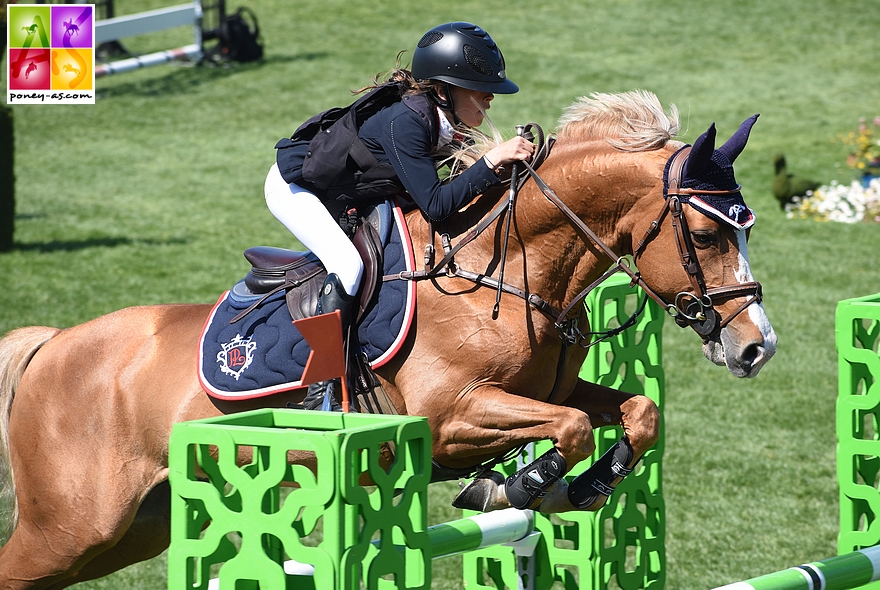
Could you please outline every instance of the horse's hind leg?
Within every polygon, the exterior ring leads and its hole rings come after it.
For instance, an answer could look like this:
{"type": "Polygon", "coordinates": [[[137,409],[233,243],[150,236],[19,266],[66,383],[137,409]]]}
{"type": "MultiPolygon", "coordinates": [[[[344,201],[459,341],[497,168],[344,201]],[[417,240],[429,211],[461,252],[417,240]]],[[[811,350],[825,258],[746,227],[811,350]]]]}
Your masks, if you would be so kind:
{"type": "Polygon", "coordinates": [[[127,492],[119,480],[101,481],[97,478],[83,477],[91,483],[84,486],[67,478],[58,486],[34,488],[26,478],[18,479],[25,470],[16,468],[20,513],[18,525],[0,554],[0,588],[7,590],[28,590],[48,588],[63,588],[82,581],[106,575],[122,567],[154,556],[162,551],[168,544],[168,484],[160,484],[138,510],[138,497],[130,487],[127,492]],[[157,522],[163,526],[152,528],[157,522]]]}
{"type": "MultiPolygon", "coordinates": [[[[114,560],[120,551],[114,549],[123,539],[149,489],[162,477],[161,468],[146,456],[119,456],[130,448],[130,442],[112,434],[106,426],[89,420],[89,413],[97,411],[96,404],[77,403],[45,404],[38,394],[45,383],[32,380],[29,387],[22,387],[16,397],[10,418],[9,439],[19,517],[17,526],[0,556],[0,588],[7,590],[39,589],[65,586],[78,581],[81,570],[89,571],[89,563],[109,550],[114,560]],[[101,437],[106,444],[101,448],[91,442],[101,437]],[[86,434],[81,431],[91,429],[98,431],[100,435],[86,434]]],[[[92,570],[111,561],[97,561],[92,570]]]]}
{"type": "Polygon", "coordinates": [[[59,590],[74,584],[107,576],[130,565],[156,557],[166,549],[170,542],[170,483],[166,480],[152,489],[140,506],[134,520],[123,536],[116,544],[94,557],[73,576],[62,582],[50,586],[50,590],[59,590]]]}

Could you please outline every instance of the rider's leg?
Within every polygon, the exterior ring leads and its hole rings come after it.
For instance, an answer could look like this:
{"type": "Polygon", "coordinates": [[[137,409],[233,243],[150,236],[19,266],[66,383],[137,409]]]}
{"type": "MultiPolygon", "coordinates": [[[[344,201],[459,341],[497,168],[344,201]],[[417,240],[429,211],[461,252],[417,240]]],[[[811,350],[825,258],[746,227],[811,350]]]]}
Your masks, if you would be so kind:
{"type": "Polygon", "coordinates": [[[277,165],[273,165],[267,176],[264,189],[267,204],[271,212],[304,246],[315,254],[323,263],[328,272],[336,274],[347,294],[355,294],[359,288],[364,269],[362,260],[356,249],[337,222],[317,196],[297,185],[285,182],[278,171],[277,165]]]}
{"type": "MultiPolygon", "coordinates": [[[[317,313],[329,313],[338,309],[341,314],[343,339],[347,341],[351,326],[353,296],[358,291],[364,270],[362,259],[353,244],[334,218],[316,195],[295,184],[285,182],[274,164],[267,176],[264,189],[267,205],[272,213],[299,241],[322,261],[328,273],[318,301],[317,313]]],[[[309,391],[302,404],[308,409],[336,409],[337,404],[328,381],[309,385],[309,391]]]]}

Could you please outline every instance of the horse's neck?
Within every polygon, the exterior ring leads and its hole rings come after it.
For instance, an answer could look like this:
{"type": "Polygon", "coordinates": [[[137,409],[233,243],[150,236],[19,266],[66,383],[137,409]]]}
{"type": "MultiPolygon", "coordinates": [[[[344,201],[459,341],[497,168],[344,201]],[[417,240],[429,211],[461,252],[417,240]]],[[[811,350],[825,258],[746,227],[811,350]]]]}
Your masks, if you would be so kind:
{"type": "MultiPolygon", "coordinates": [[[[625,153],[614,151],[604,142],[593,142],[584,146],[559,146],[539,170],[541,177],[570,209],[619,256],[631,253],[631,229],[639,224],[643,213],[634,214],[635,209],[644,209],[644,196],[658,191],[658,182],[662,183],[662,163],[666,157],[645,153],[625,153]]],[[[577,230],[532,181],[528,181],[516,196],[516,210],[509,236],[510,243],[505,268],[505,282],[539,295],[555,306],[564,304],[600,275],[614,262],[577,230]]],[[[505,200],[507,192],[503,187],[496,187],[445,223],[433,225],[434,235],[419,211],[410,212],[407,219],[417,253],[428,243],[434,243],[437,261],[443,256],[439,234],[447,232],[454,245],[505,200]]],[[[506,220],[503,215],[476,239],[456,254],[455,262],[464,269],[497,277],[499,273],[500,251],[505,238],[506,220]]]]}
{"type": "MultiPolygon", "coordinates": [[[[631,154],[612,150],[605,141],[571,146],[560,146],[540,170],[542,178],[568,208],[618,256],[631,254],[630,215],[646,194],[657,189],[653,179],[655,164],[645,166],[643,154],[631,154]]],[[[567,218],[542,192],[533,181],[524,186],[519,199],[517,218],[521,227],[521,236],[526,258],[530,260],[529,288],[565,304],[608,269],[615,261],[578,230],[567,218]]]]}

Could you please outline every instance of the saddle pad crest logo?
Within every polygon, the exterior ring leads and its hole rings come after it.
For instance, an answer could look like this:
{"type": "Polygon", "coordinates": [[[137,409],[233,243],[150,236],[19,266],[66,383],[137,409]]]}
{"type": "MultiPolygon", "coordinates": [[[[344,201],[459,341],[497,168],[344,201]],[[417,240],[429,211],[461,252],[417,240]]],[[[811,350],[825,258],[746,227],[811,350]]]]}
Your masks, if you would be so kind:
{"type": "Polygon", "coordinates": [[[231,376],[237,381],[241,375],[252,363],[254,352],[257,347],[257,343],[252,341],[252,336],[245,339],[239,334],[237,334],[231,341],[224,343],[220,343],[221,349],[217,355],[217,361],[222,372],[231,376]]]}

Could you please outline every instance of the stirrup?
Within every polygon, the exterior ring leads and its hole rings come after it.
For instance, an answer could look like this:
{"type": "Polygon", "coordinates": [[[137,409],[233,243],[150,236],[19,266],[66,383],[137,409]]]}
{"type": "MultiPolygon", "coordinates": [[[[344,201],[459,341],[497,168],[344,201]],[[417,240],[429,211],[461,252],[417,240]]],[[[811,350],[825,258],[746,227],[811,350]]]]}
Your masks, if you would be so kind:
{"type": "Polygon", "coordinates": [[[535,500],[543,496],[550,487],[563,477],[566,472],[567,465],[564,459],[554,447],[530,464],[517,471],[506,480],[505,491],[508,500],[513,507],[523,510],[531,507],[535,500]]]}

